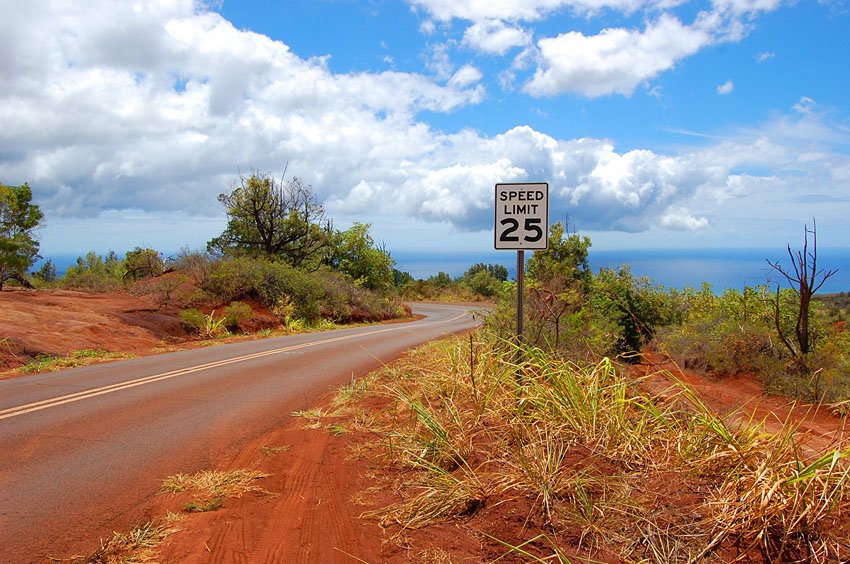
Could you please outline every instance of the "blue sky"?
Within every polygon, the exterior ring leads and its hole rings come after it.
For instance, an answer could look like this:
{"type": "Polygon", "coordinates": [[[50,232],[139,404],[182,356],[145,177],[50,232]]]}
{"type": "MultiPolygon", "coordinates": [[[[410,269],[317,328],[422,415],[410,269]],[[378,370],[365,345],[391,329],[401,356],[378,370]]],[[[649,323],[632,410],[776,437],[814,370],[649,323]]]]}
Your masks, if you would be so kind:
{"type": "Polygon", "coordinates": [[[394,253],[492,251],[493,184],[501,182],[549,181],[551,220],[568,218],[575,229],[591,236],[595,249],[779,247],[799,241],[803,224],[817,218],[821,246],[850,247],[850,3],[839,0],[314,0],[34,1],[0,0],[0,124],[0,181],[10,185],[29,182],[47,219],[40,234],[44,256],[149,246],[170,253],[184,246],[199,248],[224,228],[225,217],[216,199],[241,172],[256,170],[301,177],[312,186],[339,228],[356,221],[371,222],[373,234],[394,253]]]}

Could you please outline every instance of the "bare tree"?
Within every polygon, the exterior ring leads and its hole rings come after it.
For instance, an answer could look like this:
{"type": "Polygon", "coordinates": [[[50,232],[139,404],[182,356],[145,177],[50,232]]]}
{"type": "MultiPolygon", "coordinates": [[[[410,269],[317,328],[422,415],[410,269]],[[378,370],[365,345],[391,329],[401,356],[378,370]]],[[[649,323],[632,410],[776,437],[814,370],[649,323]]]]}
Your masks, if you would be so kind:
{"type": "Polygon", "coordinates": [[[795,325],[793,342],[783,329],[780,320],[780,291],[778,285],[774,305],[774,319],[779,338],[795,359],[800,359],[805,356],[811,351],[810,318],[810,310],[812,297],[837,270],[818,270],[817,236],[816,223],[814,219],[811,231],[806,224],[804,228],[804,241],[802,250],[792,251],[790,244],[786,247],[791,261],[792,270],[788,270],[777,261],[766,260],[771,268],[781,274],[786,280],[799,299],[795,325]],[[809,250],[809,235],[812,235],[812,251],[809,250]]]}

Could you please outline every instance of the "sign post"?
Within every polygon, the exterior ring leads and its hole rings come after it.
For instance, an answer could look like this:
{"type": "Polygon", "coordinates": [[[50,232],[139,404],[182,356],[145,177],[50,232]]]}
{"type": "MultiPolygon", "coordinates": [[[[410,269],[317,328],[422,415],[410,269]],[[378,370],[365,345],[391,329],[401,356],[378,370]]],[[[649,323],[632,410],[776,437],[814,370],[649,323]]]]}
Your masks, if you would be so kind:
{"type": "Polygon", "coordinates": [[[545,250],[548,246],[548,183],[507,183],[495,185],[495,228],[494,233],[495,249],[517,250],[517,308],[516,337],[518,346],[523,343],[523,322],[524,316],[523,307],[525,268],[524,250],[545,250]]]}

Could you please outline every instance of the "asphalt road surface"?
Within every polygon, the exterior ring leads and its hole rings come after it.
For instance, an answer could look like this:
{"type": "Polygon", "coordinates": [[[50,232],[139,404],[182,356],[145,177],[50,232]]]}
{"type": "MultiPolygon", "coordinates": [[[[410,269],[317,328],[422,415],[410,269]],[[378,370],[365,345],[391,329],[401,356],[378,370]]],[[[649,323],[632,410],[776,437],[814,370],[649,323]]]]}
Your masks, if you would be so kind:
{"type": "Polygon", "coordinates": [[[466,306],[414,304],[414,312],[427,317],[411,323],[371,326],[229,344],[0,381],[0,563],[44,562],[48,559],[90,553],[97,538],[110,537],[112,530],[123,531],[154,516],[144,514],[144,503],[157,493],[165,476],[208,468],[235,455],[241,445],[283,425],[294,410],[307,409],[330,389],[380,366],[405,350],[432,339],[474,327],[477,322],[466,306]]]}

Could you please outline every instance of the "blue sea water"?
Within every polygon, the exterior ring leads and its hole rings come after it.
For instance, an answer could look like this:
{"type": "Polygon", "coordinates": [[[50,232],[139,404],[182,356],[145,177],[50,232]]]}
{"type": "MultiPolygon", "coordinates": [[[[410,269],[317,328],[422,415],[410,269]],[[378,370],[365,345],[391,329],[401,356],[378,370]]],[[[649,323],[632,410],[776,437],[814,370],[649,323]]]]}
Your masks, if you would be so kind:
{"type": "MultiPolygon", "coordinates": [[[[777,261],[787,268],[792,268],[786,249],[754,249],[643,250],[590,250],[589,261],[594,272],[601,268],[617,268],[628,263],[634,276],[650,278],[654,282],[669,288],[699,287],[707,281],[717,293],[729,288],[740,288],[762,284],[786,286],[786,282],[782,276],[770,268],[766,260],[777,261]]],[[[452,276],[461,276],[470,265],[479,262],[501,264],[508,268],[511,278],[516,274],[516,253],[512,251],[489,251],[480,253],[446,254],[408,253],[393,253],[398,269],[410,272],[415,278],[426,278],[442,270],[452,276]]],[[[850,291],[850,248],[823,248],[818,252],[818,269],[838,270],[823,286],[821,293],[850,291]]]]}
{"type": "MultiPolygon", "coordinates": [[[[786,286],[785,280],[768,266],[767,260],[778,261],[787,268],[792,265],[785,249],[708,249],[686,250],[595,250],[591,247],[589,259],[594,272],[603,267],[616,268],[628,263],[634,276],[651,278],[654,282],[669,288],[699,287],[704,282],[709,282],[717,293],[725,289],[762,284],[786,286]]],[[[440,253],[392,252],[397,268],[408,272],[416,278],[426,278],[443,271],[454,277],[462,275],[471,265],[479,262],[500,264],[506,266],[512,278],[516,275],[516,253],[512,251],[498,251],[489,250],[479,253],[440,253]]],[[[821,293],[850,291],[850,248],[819,248],[819,269],[838,270],[821,289],[821,293]]],[[[76,262],[76,256],[59,255],[44,258],[51,258],[60,274],[76,262]]]]}

